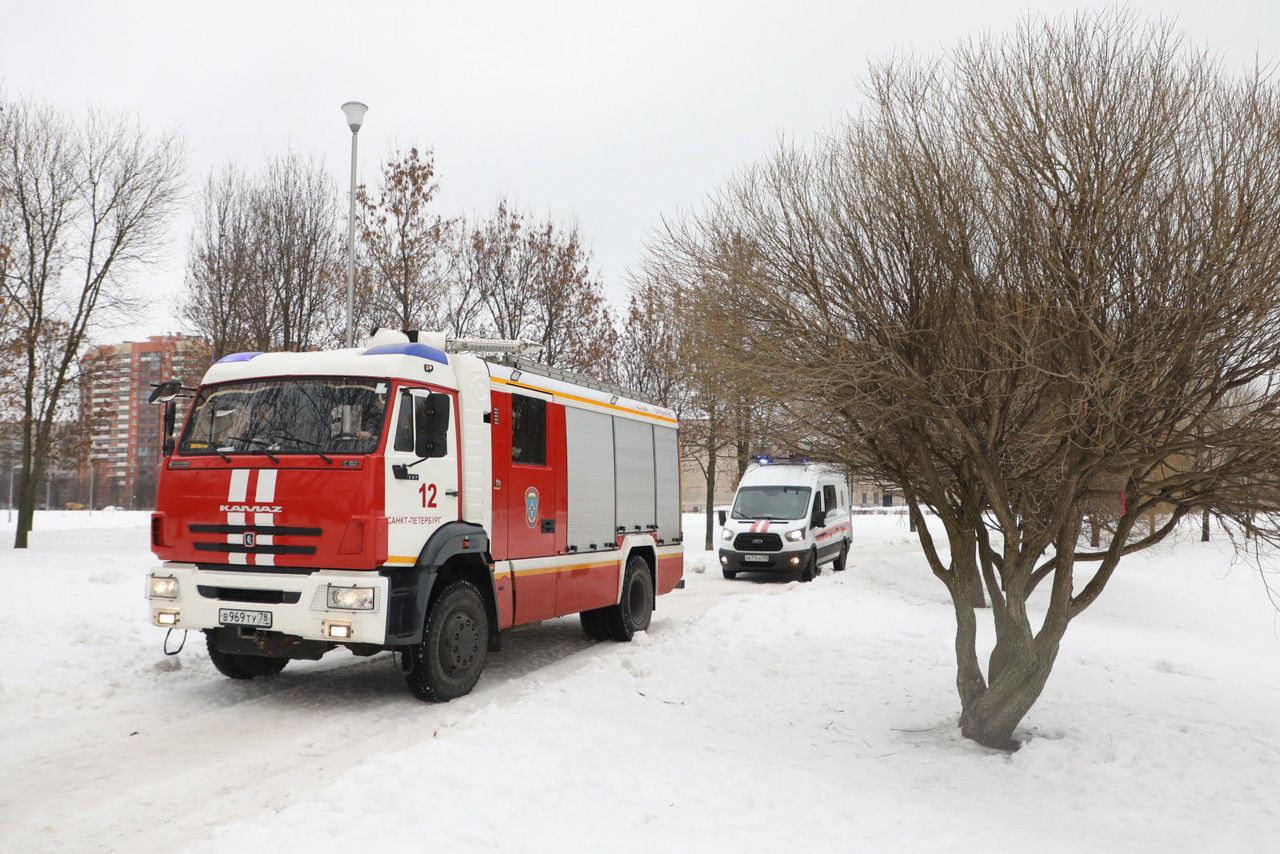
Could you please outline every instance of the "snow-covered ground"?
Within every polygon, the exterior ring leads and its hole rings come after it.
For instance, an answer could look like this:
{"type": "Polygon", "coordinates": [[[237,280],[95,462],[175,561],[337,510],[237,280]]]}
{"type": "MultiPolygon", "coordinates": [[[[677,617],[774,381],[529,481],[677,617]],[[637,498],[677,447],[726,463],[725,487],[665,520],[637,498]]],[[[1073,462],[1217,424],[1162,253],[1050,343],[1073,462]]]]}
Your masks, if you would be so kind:
{"type": "MultiPolygon", "coordinates": [[[[482,850],[535,852],[774,851],[1280,851],[1280,619],[1263,583],[1263,572],[1280,588],[1274,562],[1233,564],[1223,541],[1202,545],[1191,536],[1127,559],[1100,600],[1070,630],[1046,692],[1024,722],[1025,747],[1012,755],[989,751],[958,737],[950,605],[900,516],[857,516],[850,570],[805,584],[746,578],[725,582],[707,552],[688,552],[685,589],[661,598],[651,630],[629,645],[588,643],[571,618],[509,633],[471,696],[433,707],[409,698],[387,655],[362,660],[338,652],[317,663],[293,663],[277,678],[237,684],[215,673],[196,635],[176,657],[162,654],[163,632],[147,623],[141,581],[149,564],[146,513],[40,513],[29,551],[11,550],[12,526],[0,528],[0,579],[11,596],[0,615],[0,851],[482,850]]],[[[702,520],[685,519],[697,542],[702,520]]]]}

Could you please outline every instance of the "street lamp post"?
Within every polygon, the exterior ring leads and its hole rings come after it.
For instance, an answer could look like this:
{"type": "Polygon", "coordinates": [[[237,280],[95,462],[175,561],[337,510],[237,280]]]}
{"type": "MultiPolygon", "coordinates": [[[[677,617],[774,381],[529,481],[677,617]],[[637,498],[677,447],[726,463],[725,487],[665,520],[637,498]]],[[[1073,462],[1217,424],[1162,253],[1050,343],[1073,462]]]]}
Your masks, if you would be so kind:
{"type": "Polygon", "coordinates": [[[341,106],[352,133],[349,202],[349,221],[347,271],[347,312],[346,345],[349,349],[354,346],[354,236],[355,202],[354,193],[356,181],[357,137],[368,108],[365,104],[355,101],[348,101],[341,106]]]}

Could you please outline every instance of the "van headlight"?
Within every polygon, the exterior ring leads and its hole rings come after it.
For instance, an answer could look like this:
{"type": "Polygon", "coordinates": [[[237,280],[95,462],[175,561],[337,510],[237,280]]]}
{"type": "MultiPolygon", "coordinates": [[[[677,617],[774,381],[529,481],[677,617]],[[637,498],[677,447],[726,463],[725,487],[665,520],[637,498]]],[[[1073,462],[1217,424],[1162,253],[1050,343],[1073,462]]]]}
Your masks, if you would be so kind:
{"type": "Polygon", "coordinates": [[[733,537],[733,532],[730,528],[726,527],[722,529],[722,535],[721,537],[722,541],[730,541],[733,537]]]}
{"type": "Polygon", "coordinates": [[[801,528],[786,532],[785,536],[788,541],[796,542],[801,541],[804,537],[804,529],[801,528]]]}
{"type": "Polygon", "coordinates": [[[369,587],[340,587],[332,585],[328,587],[327,600],[328,607],[332,609],[353,610],[374,610],[375,588],[369,587]]]}

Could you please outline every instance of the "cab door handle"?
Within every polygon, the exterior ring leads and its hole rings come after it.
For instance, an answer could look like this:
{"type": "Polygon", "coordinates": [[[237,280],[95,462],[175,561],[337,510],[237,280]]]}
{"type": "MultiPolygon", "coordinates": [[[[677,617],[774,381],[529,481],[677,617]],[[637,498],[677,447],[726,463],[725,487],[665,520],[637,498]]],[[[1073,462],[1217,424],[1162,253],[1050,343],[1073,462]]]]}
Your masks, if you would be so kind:
{"type": "Polygon", "coordinates": [[[451,490],[446,490],[444,494],[448,496],[457,497],[459,493],[455,488],[451,490]]]}
{"type": "Polygon", "coordinates": [[[541,520],[541,533],[554,533],[556,521],[553,517],[552,519],[545,519],[541,520]]]}

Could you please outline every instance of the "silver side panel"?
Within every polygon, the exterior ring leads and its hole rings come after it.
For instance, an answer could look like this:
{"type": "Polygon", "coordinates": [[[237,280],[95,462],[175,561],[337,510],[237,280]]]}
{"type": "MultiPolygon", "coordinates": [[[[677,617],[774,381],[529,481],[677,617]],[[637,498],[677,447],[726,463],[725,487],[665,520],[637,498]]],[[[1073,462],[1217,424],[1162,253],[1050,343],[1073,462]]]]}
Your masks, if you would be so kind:
{"type": "Polygon", "coordinates": [[[657,523],[659,539],[671,540],[681,537],[679,465],[676,429],[654,425],[654,437],[657,523]]]}
{"type": "Polygon", "coordinates": [[[615,416],[617,523],[629,532],[653,530],[656,525],[656,494],[654,476],[654,458],[653,425],[615,416]]]}
{"type": "Polygon", "coordinates": [[[583,551],[614,544],[616,528],[613,418],[606,414],[567,406],[565,410],[567,481],[567,545],[583,551]]]}

